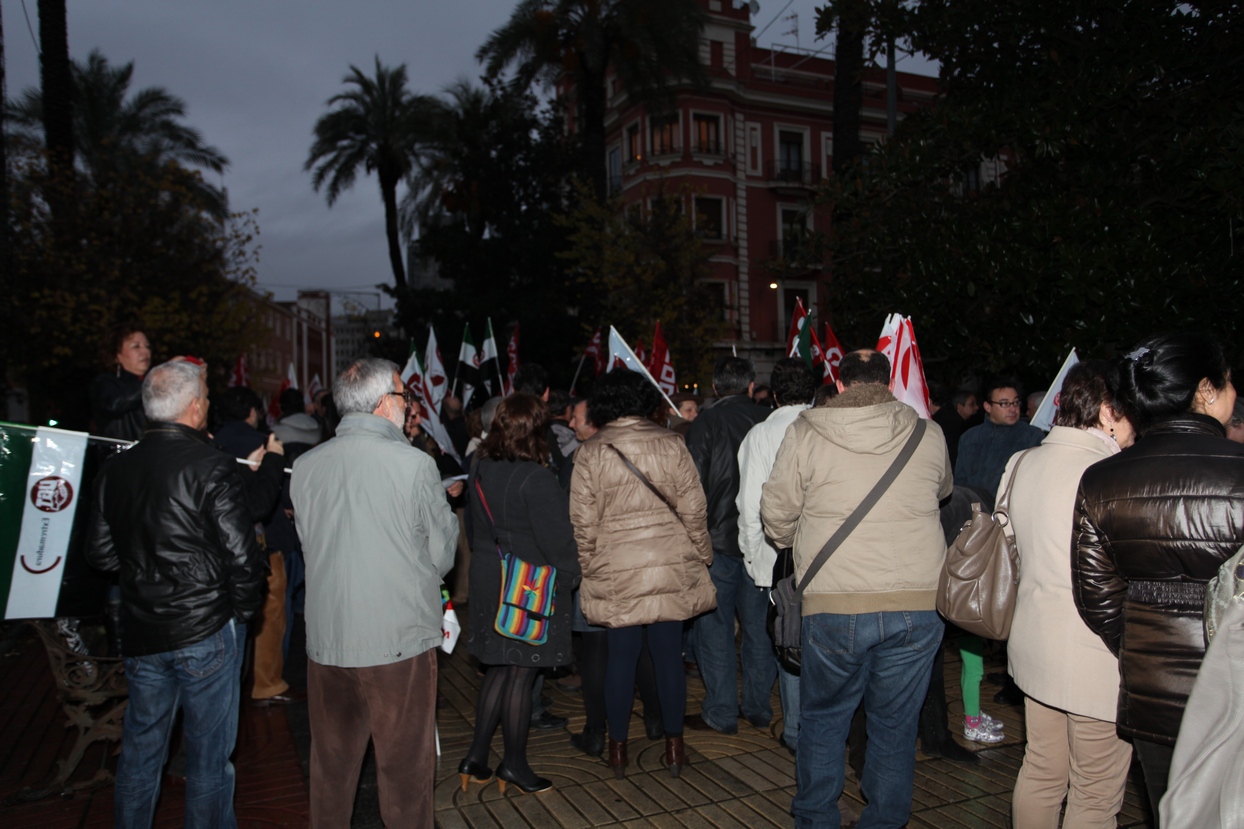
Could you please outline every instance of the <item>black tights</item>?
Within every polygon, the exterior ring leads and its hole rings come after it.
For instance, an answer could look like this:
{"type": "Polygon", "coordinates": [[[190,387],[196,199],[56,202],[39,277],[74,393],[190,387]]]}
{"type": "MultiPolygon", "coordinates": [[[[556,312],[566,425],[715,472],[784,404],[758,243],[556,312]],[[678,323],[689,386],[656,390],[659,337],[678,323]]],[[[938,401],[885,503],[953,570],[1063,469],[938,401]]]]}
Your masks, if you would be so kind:
{"type": "Polygon", "coordinates": [[[507,665],[493,665],[487,667],[478,695],[474,738],[466,759],[481,765],[487,765],[493,735],[500,721],[502,728],[504,750],[503,762],[507,770],[522,780],[534,776],[526,758],[526,749],[531,716],[532,689],[538,668],[507,665]]]}
{"type": "MultiPolygon", "coordinates": [[[[606,729],[605,685],[609,651],[607,630],[583,632],[579,667],[582,683],[582,693],[586,717],[585,731],[591,733],[604,733],[606,729]]],[[[646,636],[635,669],[635,679],[643,706],[645,720],[661,721],[662,714],[652,656],[651,657],[646,636]]]]}

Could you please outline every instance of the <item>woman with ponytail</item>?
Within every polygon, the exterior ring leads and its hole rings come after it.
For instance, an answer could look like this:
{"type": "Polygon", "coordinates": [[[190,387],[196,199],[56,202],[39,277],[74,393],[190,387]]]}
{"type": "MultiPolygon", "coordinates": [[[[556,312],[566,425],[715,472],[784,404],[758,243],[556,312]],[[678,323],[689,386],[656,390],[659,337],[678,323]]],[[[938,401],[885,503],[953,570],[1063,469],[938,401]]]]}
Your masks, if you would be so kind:
{"type": "Polygon", "coordinates": [[[1205,651],[1202,621],[1206,584],[1244,542],[1244,445],[1226,440],[1225,426],[1231,419],[1236,395],[1222,347],[1208,334],[1188,332],[1151,337],[1127,352],[1117,363],[1115,402],[1140,435],[1134,446],[1085,470],[1077,492],[1072,557],[1074,599],[1083,620],[1119,658],[1121,682],[1117,715],[1118,733],[1133,740],[1142,767],[1154,816],[1166,787],[1171,757],[1188,697],[1205,651]]]}

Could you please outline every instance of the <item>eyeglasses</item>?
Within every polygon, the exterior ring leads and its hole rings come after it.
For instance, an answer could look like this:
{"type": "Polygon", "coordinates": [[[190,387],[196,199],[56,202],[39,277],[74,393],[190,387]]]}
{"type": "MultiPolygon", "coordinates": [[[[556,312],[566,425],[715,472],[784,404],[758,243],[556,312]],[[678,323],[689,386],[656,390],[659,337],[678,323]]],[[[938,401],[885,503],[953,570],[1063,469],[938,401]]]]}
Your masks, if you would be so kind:
{"type": "Polygon", "coordinates": [[[401,392],[387,392],[386,395],[398,396],[402,397],[406,405],[409,406],[414,402],[415,398],[414,394],[408,390],[405,390],[401,392]]]}
{"type": "Polygon", "coordinates": [[[1005,409],[1008,408],[1018,407],[1021,401],[1017,399],[1012,400],[1007,400],[995,401],[991,400],[985,401],[991,404],[1005,409]]]}

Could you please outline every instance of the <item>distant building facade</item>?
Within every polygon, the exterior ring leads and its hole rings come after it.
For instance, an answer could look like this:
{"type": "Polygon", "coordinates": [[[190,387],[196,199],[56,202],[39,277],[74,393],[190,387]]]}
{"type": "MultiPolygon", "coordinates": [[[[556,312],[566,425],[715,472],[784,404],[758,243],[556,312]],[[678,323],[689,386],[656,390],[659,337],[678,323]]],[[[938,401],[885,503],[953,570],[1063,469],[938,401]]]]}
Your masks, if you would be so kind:
{"type": "Polygon", "coordinates": [[[371,344],[383,337],[396,337],[400,335],[394,327],[395,319],[393,310],[374,310],[358,314],[351,314],[335,317],[333,321],[335,346],[333,377],[356,359],[370,355],[371,344]]]}
{"type": "Polygon", "coordinates": [[[309,291],[300,292],[295,302],[279,302],[252,292],[251,299],[258,307],[261,321],[270,332],[248,356],[248,365],[251,377],[251,387],[266,400],[278,391],[287,374],[289,365],[293,364],[299,388],[307,390],[313,377],[318,376],[323,387],[330,387],[334,376],[334,339],[332,327],[330,295],[326,292],[309,291]]]}
{"type": "MultiPolygon", "coordinates": [[[[791,316],[799,297],[810,310],[823,308],[829,272],[807,252],[808,232],[827,230],[830,216],[809,206],[815,189],[832,169],[834,62],[805,50],[762,49],[752,44],[749,10],[726,0],[700,0],[710,16],[701,40],[701,58],[710,80],[706,90],[678,89],[671,114],[651,113],[626,95],[615,76],[608,81],[606,164],[610,189],[629,208],[673,193],[681,198],[710,254],[714,295],[733,333],[717,347],[734,347],[765,371],[782,353],[791,316]]],[[[861,139],[866,146],[884,141],[887,129],[885,70],[868,70],[864,78],[861,139]]],[[[930,103],[936,94],[936,79],[897,72],[898,117],[930,103]]]]}

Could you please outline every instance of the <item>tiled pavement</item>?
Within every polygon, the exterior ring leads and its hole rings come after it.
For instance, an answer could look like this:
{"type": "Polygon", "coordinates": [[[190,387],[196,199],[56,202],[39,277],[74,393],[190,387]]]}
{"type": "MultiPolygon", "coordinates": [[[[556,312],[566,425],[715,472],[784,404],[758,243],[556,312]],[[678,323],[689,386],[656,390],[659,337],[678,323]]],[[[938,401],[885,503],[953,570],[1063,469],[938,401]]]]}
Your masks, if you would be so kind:
{"type": "MultiPolygon", "coordinates": [[[[638,715],[632,720],[631,763],[625,780],[616,780],[602,761],[579,754],[569,745],[567,731],[532,731],[529,750],[532,767],[555,783],[553,791],[527,796],[511,786],[502,797],[494,782],[460,791],[456,768],[470,741],[478,674],[462,649],[442,662],[440,687],[449,702],[437,713],[442,750],[435,791],[436,823],[444,829],[617,826],[761,829],[794,825],[788,809],[794,790],[794,761],[776,742],[780,719],[764,732],[741,721],[738,736],[688,731],[687,744],[691,764],[676,781],[659,765],[663,743],[647,741],[638,715]]],[[[69,742],[41,647],[35,637],[10,628],[0,658],[0,827],[81,827],[110,825],[112,787],[20,805],[3,802],[16,790],[49,779],[56,757],[67,753],[69,742]]],[[[1022,710],[990,702],[997,688],[986,683],[981,689],[986,711],[1006,723],[1007,740],[1001,746],[980,750],[981,765],[962,765],[917,754],[912,827],[1008,827],[1010,794],[1022,755],[1022,710]]],[[[237,811],[240,827],[306,826],[306,708],[260,710],[247,707],[239,742],[237,811]]],[[[1135,767],[1118,825],[1128,828],[1151,825],[1135,767]]],[[[365,769],[353,826],[378,827],[374,774],[365,769]]],[[[580,697],[546,681],[554,712],[571,717],[571,731],[583,727],[580,697]]],[[[161,798],[156,826],[180,826],[180,792],[169,788],[161,798]]],[[[958,657],[952,645],[947,652],[946,675],[952,722],[959,713],[958,657]]],[[[102,765],[116,765],[111,752],[96,749],[82,765],[85,778],[102,765]]],[[[842,804],[857,813],[864,807],[850,771],[842,804]]],[[[703,688],[698,679],[690,679],[688,711],[697,712],[703,688]]],[[[1000,660],[990,659],[986,670],[1001,671],[1000,660]]],[[[301,666],[290,665],[288,674],[299,675],[301,666]]]]}

